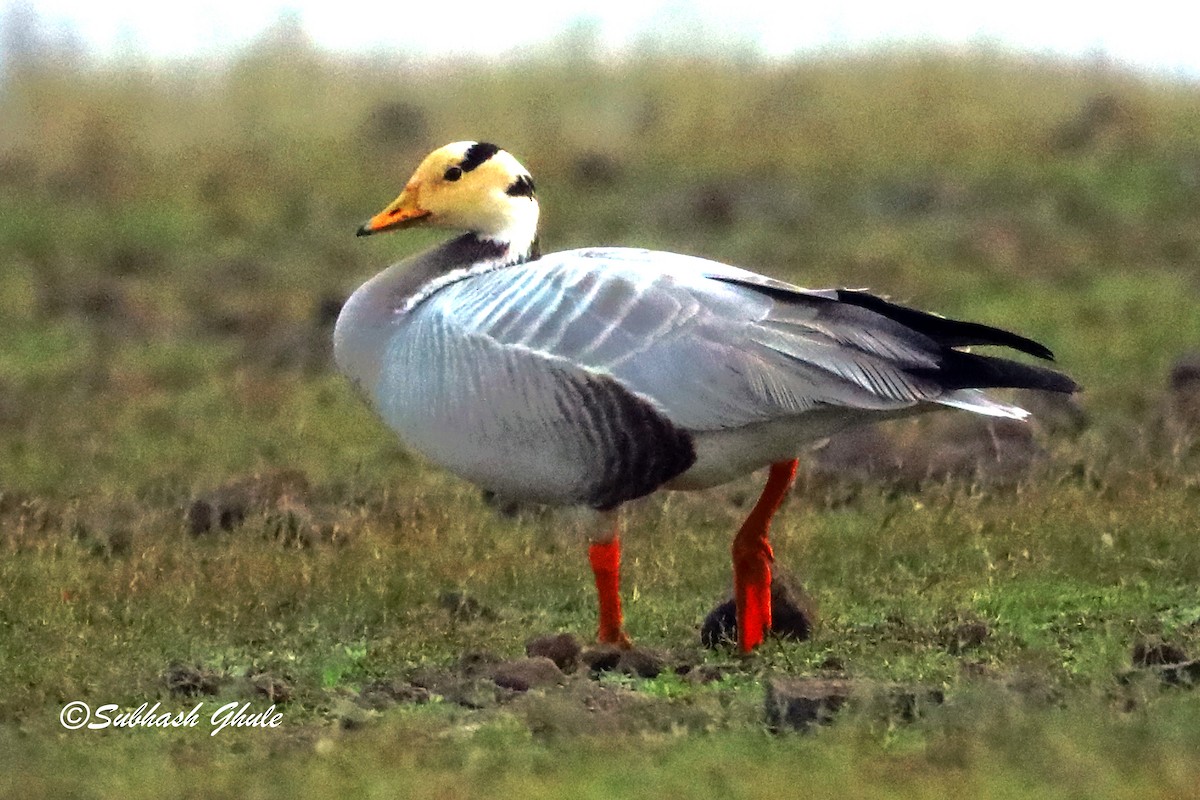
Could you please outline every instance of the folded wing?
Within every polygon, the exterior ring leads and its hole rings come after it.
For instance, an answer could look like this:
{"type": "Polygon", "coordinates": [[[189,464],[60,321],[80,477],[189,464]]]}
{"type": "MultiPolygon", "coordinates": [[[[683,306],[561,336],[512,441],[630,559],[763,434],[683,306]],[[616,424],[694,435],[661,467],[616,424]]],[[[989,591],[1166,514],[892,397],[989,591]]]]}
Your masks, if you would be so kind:
{"type": "Polygon", "coordinates": [[[1074,382],[1052,370],[955,349],[968,344],[1004,345],[1044,358],[1051,353],[1034,341],[988,326],[945,319],[889,303],[866,293],[843,290],[807,290],[715,262],[673,254],[621,248],[561,252],[530,263],[476,275],[443,287],[412,313],[438,316],[448,341],[479,337],[519,353],[532,364],[544,358],[581,374],[608,377],[658,409],[674,425],[692,432],[734,428],[828,406],[859,410],[894,411],[922,403],[941,403],[992,415],[1022,417],[1022,410],[987,399],[978,388],[1005,386],[1074,391],[1074,382]]]}

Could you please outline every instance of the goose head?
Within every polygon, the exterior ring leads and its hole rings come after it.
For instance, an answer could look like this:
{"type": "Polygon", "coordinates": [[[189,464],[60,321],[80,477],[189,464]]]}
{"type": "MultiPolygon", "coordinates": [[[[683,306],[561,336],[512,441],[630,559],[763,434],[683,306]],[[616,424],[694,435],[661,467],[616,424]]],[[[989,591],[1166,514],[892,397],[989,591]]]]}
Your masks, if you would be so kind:
{"type": "Polygon", "coordinates": [[[364,236],[391,230],[420,226],[428,226],[464,231],[477,236],[509,245],[510,252],[528,254],[536,237],[539,210],[532,179],[528,172],[511,154],[491,143],[464,141],[449,144],[434,151],[423,160],[396,199],[358,228],[357,235],[364,236]]]}

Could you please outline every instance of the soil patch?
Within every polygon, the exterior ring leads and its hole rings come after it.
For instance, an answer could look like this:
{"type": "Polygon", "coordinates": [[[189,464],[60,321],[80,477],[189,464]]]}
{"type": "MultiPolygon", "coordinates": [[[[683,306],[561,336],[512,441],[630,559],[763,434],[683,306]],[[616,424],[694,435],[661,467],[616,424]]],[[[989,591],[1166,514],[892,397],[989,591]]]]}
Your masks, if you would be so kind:
{"type": "Polygon", "coordinates": [[[564,633],[540,636],[529,640],[526,644],[526,656],[542,656],[550,659],[564,673],[569,674],[575,672],[581,662],[582,647],[577,637],[572,634],[564,633]]]}
{"type": "Polygon", "coordinates": [[[299,471],[283,469],[258,472],[232,480],[214,490],[198,496],[187,509],[186,519],[189,531],[195,536],[216,530],[230,531],[240,526],[251,513],[296,511],[305,508],[310,492],[310,485],[306,476],[299,471]]]}
{"type": "Polygon", "coordinates": [[[187,665],[179,663],[172,663],[162,675],[162,679],[167,688],[175,696],[191,698],[201,695],[216,695],[226,677],[212,670],[196,665],[187,665]]]}
{"type": "MultiPolygon", "coordinates": [[[[784,639],[803,641],[810,639],[817,617],[815,603],[804,591],[802,587],[794,586],[787,580],[776,576],[771,585],[772,607],[772,617],[771,634],[784,639]]],[[[738,632],[735,600],[730,597],[715,607],[706,617],[701,627],[700,640],[704,647],[714,649],[724,646],[736,645],[738,632]]]]}
{"type": "Polygon", "coordinates": [[[777,732],[792,730],[804,732],[815,726],[830,723],[839,711],[853,701],[884,718],[907,722],[917,718],[924,709],[944,702],[944,692],[939,688],[878,683],[841,678],[775,677],[767,681],[765,704],[765,717],[771,730],[777,732]]]}

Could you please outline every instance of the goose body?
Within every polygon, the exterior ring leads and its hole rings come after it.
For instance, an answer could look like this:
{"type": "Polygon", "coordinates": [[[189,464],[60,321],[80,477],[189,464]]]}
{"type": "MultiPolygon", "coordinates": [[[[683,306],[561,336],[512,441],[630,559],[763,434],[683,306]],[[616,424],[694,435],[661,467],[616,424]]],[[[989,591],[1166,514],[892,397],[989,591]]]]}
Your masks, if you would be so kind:
{"type": "Polygon", "coordinates": [[[1072,392],[1076,384],[1054,370],[960,350],[963,345],[1002,345],[1048,359],[1051,352],[1029,339],[981,324],[953,321],[898,306],[859,291],[804,289],[739,268],[692,256],[630,248],[593,248],[535,255],[537,210],[532,180],[512,156],[491,145],[465,142],[448,145],[427,158],[396,201],[360,229],[360,234],[415,224],[440,224],[468,231],[437,248],[390,267],[359,288],[344,305],[335,330],[335,361],[406,445],[457,476],[513,499],[608,510],[661,488],[696,489],[714,486],[768,465],[792,464],[807,444],[850,426],[946,406],[1020,420],[1027,412],[988,398],[981,389],[1008,386],[1072,392]],[[461,199],[439,214],[439,189],[459,192],[461,199]]]}

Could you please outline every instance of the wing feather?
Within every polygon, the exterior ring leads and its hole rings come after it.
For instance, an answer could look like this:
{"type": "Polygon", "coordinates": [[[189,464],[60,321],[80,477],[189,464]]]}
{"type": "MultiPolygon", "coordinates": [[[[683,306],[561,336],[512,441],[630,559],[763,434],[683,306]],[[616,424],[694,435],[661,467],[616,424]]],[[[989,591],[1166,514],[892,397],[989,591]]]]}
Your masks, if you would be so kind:
{"type": "Polygon", "coordinates": [[[476,274],[442,288],[426,301],[419,313],[438,315],[451,337],[478,337],[566,365],[579,374],[610,377],[661,412],[675,425],[693,431],[733,428],[827,406],[874,411],[898,410],[925,402],[941,402],[987,413],[1020,413],[969,391],[973,385],[1033,385],[1063,391],[1075,386],[1056,372],[953,350],[954,346],[968,341],[1010,345],[1041,356],[1043,347],[1016,335],[973,323],[959,323],[896,306],[861,292],[804,289],[731,266],[683,255],[622,248],[602,248],[558,253],[525,264],[476,274]],[[987,384],[971,384],[976,376],[987,376],[987,384]]]}

